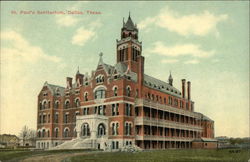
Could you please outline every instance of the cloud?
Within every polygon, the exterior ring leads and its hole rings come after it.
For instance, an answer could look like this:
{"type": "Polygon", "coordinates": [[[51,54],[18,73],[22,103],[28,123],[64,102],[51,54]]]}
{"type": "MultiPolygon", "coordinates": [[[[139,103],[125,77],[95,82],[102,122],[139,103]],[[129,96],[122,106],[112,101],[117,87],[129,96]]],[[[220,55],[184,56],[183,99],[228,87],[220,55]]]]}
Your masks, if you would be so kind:
{"type": "Polygon", "coordinates": [[[68,15],[57,15],[55,17],[56,19],[56,23],[61,26],[67,27],[76,25],[79,21],[78,17],[77,19],[76,16],[68,15]]]}
{"type": "Polygon", "coordinates": [[[161,60],[161,63],[176,63],[180,61],[176,59],[163,59],[165,60],[161,60]]]}
{"type": "Polygon", "coordinates": [[[84,46],[87,41],[93,40],[97,38],[97,34],[96,34],[95,30],[101,27],[102,25],[101,21],[98,18],[98,20],[90,22],[84,27],[83,26],[77,29],[77,30],[73,36],[72,39],[72,44],[82,46],[84,46]]]}
{"type": "Polygon", "coordinates": [[[96,33],[95,32],[91,30],[85,29],[82,27],[78,29],[72,38],[72,44],[73,44],[77,45],[82,46],[89,40],[90,40],[96,36],[96,33]]]}
{"type": "Polygon", "coordinates": [[[197,60],[189,60],[184,63],[186,64],[198,64],[200,62],[197,60]]]}
{"type": "Polygon", "coordinates": [[[147,49],[147,52],[152,53],[158,54],[161,55],[173,57],[184,56],[190,56],[200,58],[207,58],[212,56],[216,52],[212,51],[206,51],[201,49],[199,45],[193,44],[180,44],[172,46],[167,46],[165,45],[161,42],[155,42],[154,45],[154,47],[150,49],[147,49]]]}
{"type": "Polygon", "coordinates": [[[31,45],[21,34],[13,30],[7,30],[9,31],[5,31],[1,32],[1,40],[9,45],[8,47],[2,47],[1,51],[3,60],[18,60],[28,62],[35,62],[39,60],[39,59],[43,59],[49,61],[57,63],[61,61],[61,59],[55,56],[52,56],[46,55],[40,47],[31,45]]]}
{"type": "Polygon", "coordinates": [[[197,14],[181,15],[175,11],[170,10],[168,7],[164,7],[156,16],[152,17],[149,17],[139,23],[138,25],[140,29],[146,29],[150,27],[148,26],[155,25],[162,28],[169,30],[169,31],[178,33],[180,35],[186,36],[193,35],[204,36],[214,31],[215,35],[219,34],[216,28],[218,23],[227,20],[228,16],[228,15],[224,14],[220,15],[216,15],[208,11],[204,11],[201,13],[197,14]]]}

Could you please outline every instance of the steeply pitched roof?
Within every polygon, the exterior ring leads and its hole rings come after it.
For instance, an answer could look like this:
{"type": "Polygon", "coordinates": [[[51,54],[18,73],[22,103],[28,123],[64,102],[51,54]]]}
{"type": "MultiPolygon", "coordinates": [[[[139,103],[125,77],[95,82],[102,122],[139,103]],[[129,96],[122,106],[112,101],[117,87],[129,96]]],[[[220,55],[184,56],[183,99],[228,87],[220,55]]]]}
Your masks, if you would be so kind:
{"type": "Polygon", "coordinates": [[[127,21],[123,26],[124,29],[125,27],[125,29],[133,31],[133,30],[137,30],[137,28],[133,22],[130,16],[130,14],[127,21]]]}
{"type": "Polygon", "coordinates": [[[148,75],[144,74],[144,85],[146,86],[154,89],[159,90],[165,93],[170,94],[177,97],[181,97],[181,92],[179,90],[165,82],[155,78],[148,75]]]}
{"type": "Polygon", "coordinates": [[[47,86],[51,91],[52,95],[54,95],[58,93],[62,96],[64,96],[64,94],[65,88],[57,85],[50,84],[47,82],[45,82],[44,86],[47,86]]]}
{"type": "Polygon", "coordinates": [[[214,121],[205,115],[199,112],[193,112],[200,115],[202,120],[212,121],[212,122],[214,121]]]}

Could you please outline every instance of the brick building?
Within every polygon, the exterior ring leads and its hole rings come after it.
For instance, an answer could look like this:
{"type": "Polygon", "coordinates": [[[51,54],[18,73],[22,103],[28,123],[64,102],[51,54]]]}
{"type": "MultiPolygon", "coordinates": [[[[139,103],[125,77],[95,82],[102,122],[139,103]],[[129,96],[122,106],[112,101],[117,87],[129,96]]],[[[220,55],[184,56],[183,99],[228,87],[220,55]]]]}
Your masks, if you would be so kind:
{"type": "Polygon", "coordinates": [[[66,83],[66,87],[59,86],[50,84],[46,82],[38,96],[37,131],[37,148],[52,148],[60,144],[66,148],[67,144],[76,148],[99,148],[104,149],[108,147],[112,149],[118,149],[128,145],[138,146],[143,149],[185,148],[192,148],[192,141],[203,138],[210,139],[214,139],[214,121],[202,114],[194,111],[194,103],[191,99],[191,82],[184,79],[181,80],[182,89],[181,91],[174,87],[171,73],[167,82],[157,79],[144,73],[144,58],[142,55],[142,44],[138,39],[138,30],[129,15],[127,22],[123,22],[123,26],[121,29],[121,39],[116,41],[116,63],[114,66],[104,63],[101,52],[97,68],[90,75],[86,74],[81,74],[78,69],[73,82],[73,78],[67,76],[66,83]]]}

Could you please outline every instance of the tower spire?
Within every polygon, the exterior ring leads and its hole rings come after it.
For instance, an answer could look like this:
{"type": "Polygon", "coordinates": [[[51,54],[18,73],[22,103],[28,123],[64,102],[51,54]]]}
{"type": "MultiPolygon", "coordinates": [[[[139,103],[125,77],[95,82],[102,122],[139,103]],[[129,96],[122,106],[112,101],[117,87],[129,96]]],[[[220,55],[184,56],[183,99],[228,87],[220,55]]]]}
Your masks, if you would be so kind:
{"type": "Polygon", "coordinates": [[[171,74],[171,70],[170,69],[170,74],[168,79],[169,85],[171,85],[172,87],[173,83],[173,79],[171,74]]]}
{"type": "Polygon", "coordinates": [[[98,65],[102,65],[103,63],[103,58],[102,60],[103,53],[101,51],[99,55],[99,60],[98,65]]]}

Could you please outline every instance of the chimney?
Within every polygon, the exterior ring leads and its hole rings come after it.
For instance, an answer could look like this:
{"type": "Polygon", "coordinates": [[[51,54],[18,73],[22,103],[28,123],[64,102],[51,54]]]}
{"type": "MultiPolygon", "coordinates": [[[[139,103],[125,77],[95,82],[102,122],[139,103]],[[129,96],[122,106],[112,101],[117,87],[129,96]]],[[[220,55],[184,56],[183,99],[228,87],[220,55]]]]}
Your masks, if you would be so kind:
{"type": "Polygon", "coordinates": [[[72,87],[72,78],[71,77],[67,77],[67,88],[71,89],[72,87]]]}
{"type": "Polygon", "coordinates": [[[184,79],[182,79],[182,98],[185,98],[185,88],[186,80],[184,79]]]}
{"type": "Polygon", "coordinates": [[[188,80],[187,84],[188,98],[188,100],[191,100],[191,92],[190,94],[191,88],[191,82],[189,81],[188,80]]]}
{"type": "Polygon", "coordinates": [[[83,74],[77,73],[75,79],[75,81],[79,87],[80,86],[83,84],[83,80],[84,76],[83,74]]]}

